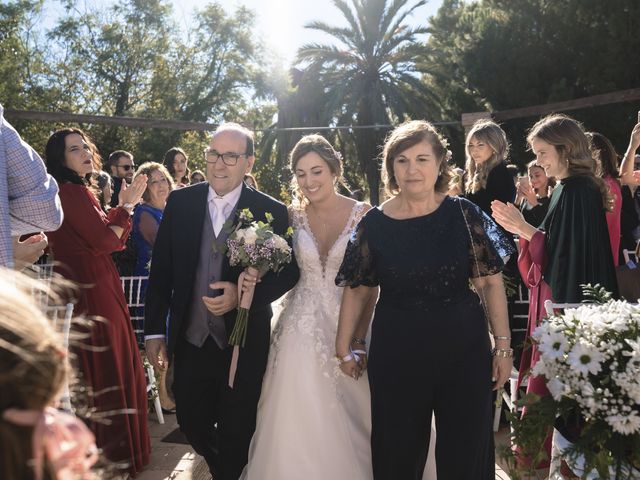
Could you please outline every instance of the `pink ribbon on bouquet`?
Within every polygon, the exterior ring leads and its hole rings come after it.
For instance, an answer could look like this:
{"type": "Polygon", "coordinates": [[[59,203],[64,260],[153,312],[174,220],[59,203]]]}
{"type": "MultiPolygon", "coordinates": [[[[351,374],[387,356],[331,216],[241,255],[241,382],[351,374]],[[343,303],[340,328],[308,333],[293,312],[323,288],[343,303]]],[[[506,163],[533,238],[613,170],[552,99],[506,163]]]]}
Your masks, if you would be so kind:
{"type": "Polygon", "coordinates": [[[15,425],[33,427],[32,440],[32,447],[34,478],[40,480],[43,476],[44,462],[45,456],[53,467],[56,480],[69,480],[86,477],[92,466],[98,460],[98,452],[93,434],[80,419],[70,414],[59,411],[51,407],[47,407],[42,410],[24,410],[13,408],[9,408],[2,413],[2,419],[15,425]]]}
{"type": "MultiPolygon", "coordinates": [[[[238,286],[239,308],[243,308],[249,310],[251,306],[255,290],[255,285],[250,286],[247,292],[242,292],[242,286],[244,281],[245,273],[243,270],[238,279],[238,286]]],[[[228,384],[230,388],[233,388],[238,365],[240,348],[239,345],[234,345],[230,367],[228,384]]],[[[257,277],[259,273],[258,269],[252,267],[248,267],[248,272],[257,277]]]]}

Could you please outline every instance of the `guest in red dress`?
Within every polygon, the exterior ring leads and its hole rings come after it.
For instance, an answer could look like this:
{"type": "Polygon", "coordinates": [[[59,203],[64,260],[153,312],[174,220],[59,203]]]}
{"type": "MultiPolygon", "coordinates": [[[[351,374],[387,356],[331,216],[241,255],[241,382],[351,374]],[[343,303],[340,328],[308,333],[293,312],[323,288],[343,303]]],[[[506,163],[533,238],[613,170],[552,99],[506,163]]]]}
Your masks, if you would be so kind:
{"type": "Polygon", "coordinates": [[[600,133],[594,132],[589,132],[588,135],[591,141],[597,165],[596,174],[604,180],[608,187],[610,194],[613,199],[613,208],[606,215],[613,257],[615,266],[619,265],[619,254],[621,239],[621,224],[622,194],[618,171],[618,161],[619,157],[609,139],[600,133]]]}
{"type": "Polygon", "coordinates": [[[58,272],[81,286],[75,312],[90,317],[102,317],[83,331],[89,337],[82,341],[89,348],[76,348],[74,352],[77,358],[81,382],[90,388],[89,405],[94,410],[91,416],[90,426],[105,457],[117,467],[134,475],[149,463],[150,442],[147,423],[147,406],[146,383],[141,359],[119,277],[110,255],[114,251],[122,249],[131,229],[130,213],[146,188],[147,176],[141,176],[128,187],[121,189],[119,206],[104,214],[94,194],[88,187],[93,169],[99,169],[100,159],[90,139],[80,129],[70,128],[57,131],[50,137],[46,146],[47,171],[59,182],[64,221],[60,229],[49,234],[50,246],[58,272]]]}
{"type": "MultiPolygon", "coordinates": [[[[544,168],[547,176],[556,178],[559,182],[552,195],[548,212],[539,229],[527,223],[519,210],[511,204],[506,204],[496,200],[492,204],[493,216],[502,227],[520,237],[519,270],[530,291],[528,334],[532,333],[545,315],[544,302],[548,299],[561,303],[580,303],[583,299],[581,284],[599,284],[618,297],[618,290],[605,213],[610,209],[611,199],[603,180],[595,176],[595,163],[588,139],[580,123],[564,115],[549,115],[534,125],[527,139],[539,165],[544,168]]],[[[537,362],[540,356],[535,344],[523,352],[519,370],[521,379],[537,362]]],[[[547,395],[546,380],[543,376],[530,376],[526,392],[547,395]]],[[[546,451],[550,455],[550,437],[544,446],[546,451]]],[[[540,464],[538,468],[549,466],[547,461],[540,464]]],[[[530,463],[530,459],[520,458],[523,463],[530,463]]]]}

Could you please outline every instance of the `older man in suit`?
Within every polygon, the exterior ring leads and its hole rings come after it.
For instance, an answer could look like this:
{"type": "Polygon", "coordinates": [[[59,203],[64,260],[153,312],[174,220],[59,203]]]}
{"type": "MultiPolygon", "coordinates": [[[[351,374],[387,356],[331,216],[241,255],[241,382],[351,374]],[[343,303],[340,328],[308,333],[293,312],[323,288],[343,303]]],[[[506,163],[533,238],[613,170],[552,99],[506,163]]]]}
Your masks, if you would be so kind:
{"type": "Polygon", "coordinates": [[[213,133],[209,148],[205,151],[208,182],[173,191],[167,203],[153,250],[149,282],[146,295],[145,332],[147,356],[157,368],[166,368],[171,357],[175,363],[173,390],[176,402],[178,423],[196,452],[205,458],[216,480],[237,480],[247,460],[248,448],[255,426],[257,405],[269,349],[271,309],[270,304],[294,286],[300,275],[295,259],[278,274],[268,273],[256,287],[249,318],[246,345],[241,351],[234,387],[228,387],[228,375],[232,349],[227,342],[234,325],[238,300],[236,283],[241,270],[230,266],[227,256],[213,245],[224,243],[229,232],[221,227],[228,220],[235,220],[242,209],[249,208],[256,220],[265,220],[267,212],[274,216],[273,226],[275,233],[284,234],[288,227],[287,209],[283,204],[243,184],[244,175],[250,172],[255,159],[252,133],[238,124],[224,124],[213,133]]]}

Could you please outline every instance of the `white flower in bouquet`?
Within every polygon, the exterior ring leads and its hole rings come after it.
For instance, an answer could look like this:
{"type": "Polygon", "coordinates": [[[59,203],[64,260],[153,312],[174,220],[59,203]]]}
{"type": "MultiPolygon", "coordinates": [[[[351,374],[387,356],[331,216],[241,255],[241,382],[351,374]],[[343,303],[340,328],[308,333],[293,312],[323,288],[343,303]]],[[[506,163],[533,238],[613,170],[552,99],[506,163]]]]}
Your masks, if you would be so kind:
{"type": "Polygon", "coordinates": [[[566,354],[569,346],[566,336],[562,333],[554,331],[545,335],[544,339],[540,338],[540,344],[539,349],[541,353],[545,358],[553,360],[560,359],[566,354]]]}
{"type": "Polygon", "coordinates": [[[624,435],[629,435],[634,433],[640,430],[640,417],[637,413],[632,411],[630,414],[624,415],[620,414],[614,415],[610,415],[606,417],[606,421],[612,426],[613,430],[624,435]]]}
{"type": "Polygon", "coordinates": [[[568,358],[569,365],[575,370],[585,376],[589,373],[596,374],[600,371],[602,367],[601,363],[604,359],[603,355],[595,346],[579,340],[573,347],[569,353],[568,358]]]}
{"type": "Polygon", "coordinates": [[[287,241],[282,237],[277,235],[274,239],[275,247],[279,250],[284,251],[288,251],[290,248],[287,241]]]}
{"type": "Polygon", "coordinates": [[[568,394],[569,390],[568,386],[566,385],[557,378],[553,378],[547,382],[547,387],[555,401],[559,401],[562,397],[562,396],[568,394]]]}
{"type": "Polygon", "coordinates": [[[243,230],[238,231],[242,231],[243,233],[243,237],[245,244],[252,244],[257,242],[255,241],[259,238],[258,237],[257,231],[255,226],[250,226],[243,230]]]}

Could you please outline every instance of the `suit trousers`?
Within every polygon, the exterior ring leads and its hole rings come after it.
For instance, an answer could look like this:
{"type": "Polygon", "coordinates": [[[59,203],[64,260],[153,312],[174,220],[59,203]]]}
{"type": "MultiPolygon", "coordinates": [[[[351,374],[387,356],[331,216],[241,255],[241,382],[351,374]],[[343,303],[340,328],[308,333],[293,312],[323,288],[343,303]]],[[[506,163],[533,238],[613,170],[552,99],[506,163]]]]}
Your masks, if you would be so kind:
{"type": "Polygon", "coordinates": [[[191,344],[182,338],[177,340],[174,358],[174,381],[172,387],[176,404],[176,413],[179,426],[196,452],[204,457],[212,473],[220,471],[218,452],[218,433],[216,427],[220,420],[219,411],[220,398],[223,384],[225,380],[226,351],[220,349],[212,338],[208,337],[203,346],[199,348],[191,344]]]}
{"type": "Polygon", "coordinates": [[[216,480],[237,480],[247,462],[250,442],[255,430],[257,409],[268,355],[270,332],[270,311],[257,313],[250,317],[245,348],[241,348],[233,390],[228,385],[228,378],[232,347],[221,350],[212,338],[208,337],[201,349],[182,339],[178,340],[175,353],[175,363],[173,391],[175,396],[177,418],[181,429],[196,452],[205,458],[216,480]]]}

